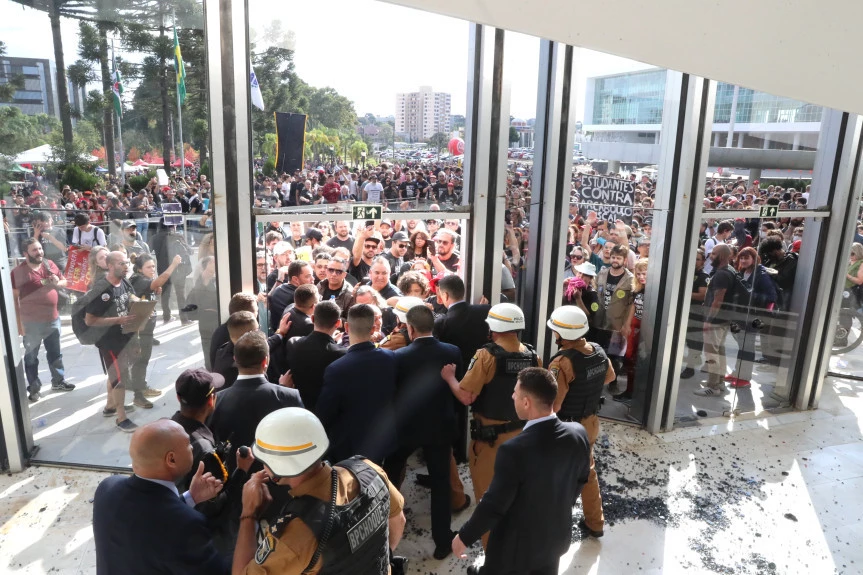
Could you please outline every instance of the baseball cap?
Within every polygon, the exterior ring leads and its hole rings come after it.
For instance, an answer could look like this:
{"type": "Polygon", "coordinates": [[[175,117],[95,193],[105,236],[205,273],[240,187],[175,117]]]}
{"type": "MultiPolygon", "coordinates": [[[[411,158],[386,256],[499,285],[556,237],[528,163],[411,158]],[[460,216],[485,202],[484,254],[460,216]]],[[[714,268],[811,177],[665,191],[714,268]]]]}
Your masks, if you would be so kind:
{"type": "Polygon", "coordinates": [[[393,235],[391,239],[394,241],[409,241],[409,237],[406,233],[402,231],[399,231],[394,234],[393,235]]]}
{"type": "Polygon", "coordinates": [[[127,229],[131,227],[136,227],[135,221],[131,220],[123,220],[121,224],[121,228],[123,229],[127,229]]]}
{"type": "Polygon", "coordinates": [[[388,219],[383,219],[380,225],[385,225],[391,227],[392,227],[392,221],[388,219]]]}
{"type": "Polygon", "coordinates": [[[314,239],[320,242],[323,238],[322,232],[318,229],[314,228],[309,228],[304,235],[308,239],[314,239]]]}
{"type": "Polygon", "coordinates": [[[202,407],[209,397],[215,390],[220,388],[224,385],[225,381],[223,376],[217,373],[212,373],[202,368],[196,368],[183,371],[176,380],[175,388],[177,396],[182,404],[192,407],[202,407]]]}

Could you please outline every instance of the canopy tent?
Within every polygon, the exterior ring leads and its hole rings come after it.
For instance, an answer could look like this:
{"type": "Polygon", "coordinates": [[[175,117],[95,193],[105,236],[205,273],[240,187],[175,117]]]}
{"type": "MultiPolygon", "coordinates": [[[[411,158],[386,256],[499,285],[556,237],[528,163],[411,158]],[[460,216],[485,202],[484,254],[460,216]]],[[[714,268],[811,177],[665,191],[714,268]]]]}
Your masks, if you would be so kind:
{"type": "Polygon", "coordinates": [[[18,173],[33,173],[33,170],[28,169],[19,165],[13,165],[10,169],[6,170],[9,172],[18,173]]]}
{"type": "MultiPolygon", "coordinates": [[[[193,163],[187,159],[185,159],[184,162],[184,166],[187,167],[192,167],[193,163]]],[[[180,163],[179,159],[174,161],[171,165],[171,166],[175,167],[179,167],[180,163]]]]}
{"type": "MultiPolygon", "coordinates": [[[[13,162],[17,164],[41,164],[48,163],[54,160],[54,157],[50,145],[44,143],[44,145],[22,152],[13,159],[13,162]]],[[[100,158],[93,156],[85,156],[86,161],[95,162],[100,158]]]]}
{"type": "Polygon", "coordinates": [[[149,164],[142,159],[139,159],[130,165],[134,166],[148,166],[149,164]]]}

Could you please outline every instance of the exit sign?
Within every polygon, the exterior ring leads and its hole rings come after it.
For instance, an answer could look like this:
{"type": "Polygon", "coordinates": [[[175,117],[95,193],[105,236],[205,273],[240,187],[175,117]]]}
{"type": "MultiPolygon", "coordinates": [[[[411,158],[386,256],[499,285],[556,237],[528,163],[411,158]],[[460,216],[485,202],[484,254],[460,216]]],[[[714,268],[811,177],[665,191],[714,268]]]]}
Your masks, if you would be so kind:
{"type": "Polygon", "coordinates": [[[776,218],[778,215],[778,206],[767,205],[769,206],[761,206],[759,216],[761,218],[776,218]]]}
{"type": "Polygon", "coordinates": [[[368,205],[354,205],[352,208],[352,216],[354,220],[382,220],[382,206],[368,205]]]}

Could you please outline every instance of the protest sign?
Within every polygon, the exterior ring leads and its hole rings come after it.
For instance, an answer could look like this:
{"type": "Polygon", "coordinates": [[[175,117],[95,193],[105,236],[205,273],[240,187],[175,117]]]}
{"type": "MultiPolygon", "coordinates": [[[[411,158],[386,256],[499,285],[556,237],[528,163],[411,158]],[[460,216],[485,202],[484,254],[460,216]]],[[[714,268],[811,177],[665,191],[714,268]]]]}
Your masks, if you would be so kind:
{"type": "Polygon", "coordinates": [[[88,273],[90,249],[73,245],[69,249],[66,268],[64,274],[67,280],[66,289],[84,293],[88,291],[88,273]]]}
{"type": "Polygon", "coordinates": [[[182,208],[181,203],[177,202],[175,203],[162,203],[161,207],[163,214],[163,221],[165,225],[183,225],[182,208]]]}
{"type": "Polygon", "coordinates": [[[583,175],[578,197],[579,214],[586,218],[589,211],[595,211],[600,220],[615,221],[619,219],[627,224],[631,223],[633,212],[635,182],[627,180],[605,176],[583,175]]]}

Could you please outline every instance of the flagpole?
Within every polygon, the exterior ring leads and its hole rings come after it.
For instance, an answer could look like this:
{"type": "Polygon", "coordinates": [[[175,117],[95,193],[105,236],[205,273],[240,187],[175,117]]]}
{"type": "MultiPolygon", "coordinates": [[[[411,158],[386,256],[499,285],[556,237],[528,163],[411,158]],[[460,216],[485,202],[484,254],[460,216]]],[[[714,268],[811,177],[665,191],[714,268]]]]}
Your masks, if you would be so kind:
{"type": "MultiPolygon", "coordinates": [[[[121,180],[121,186],[125,187],[126,182],[125,169],[125,152],[122,137],[122,119],[119,115],[117,119],[118,141],[120,149],[121,180]]],[[[114,38],[112,36],[111,42],[113,67],[116,72],[116,61],[114,43],[114,38]]]]}
{"type": "MultiPolygon", "coordinates": [[[[179,162],[181,173],[181,177],[185,178],[185,166],[184,149],[182,125],[182,110],[179,87],[178,85],[176,90],[177,94],[178,121],[179,149],[180,150],[179,157],[179,162]]],[[[175,38],[177,34],[176,27],[176,18],[174,11],[173,15],[175,38]]]]}

